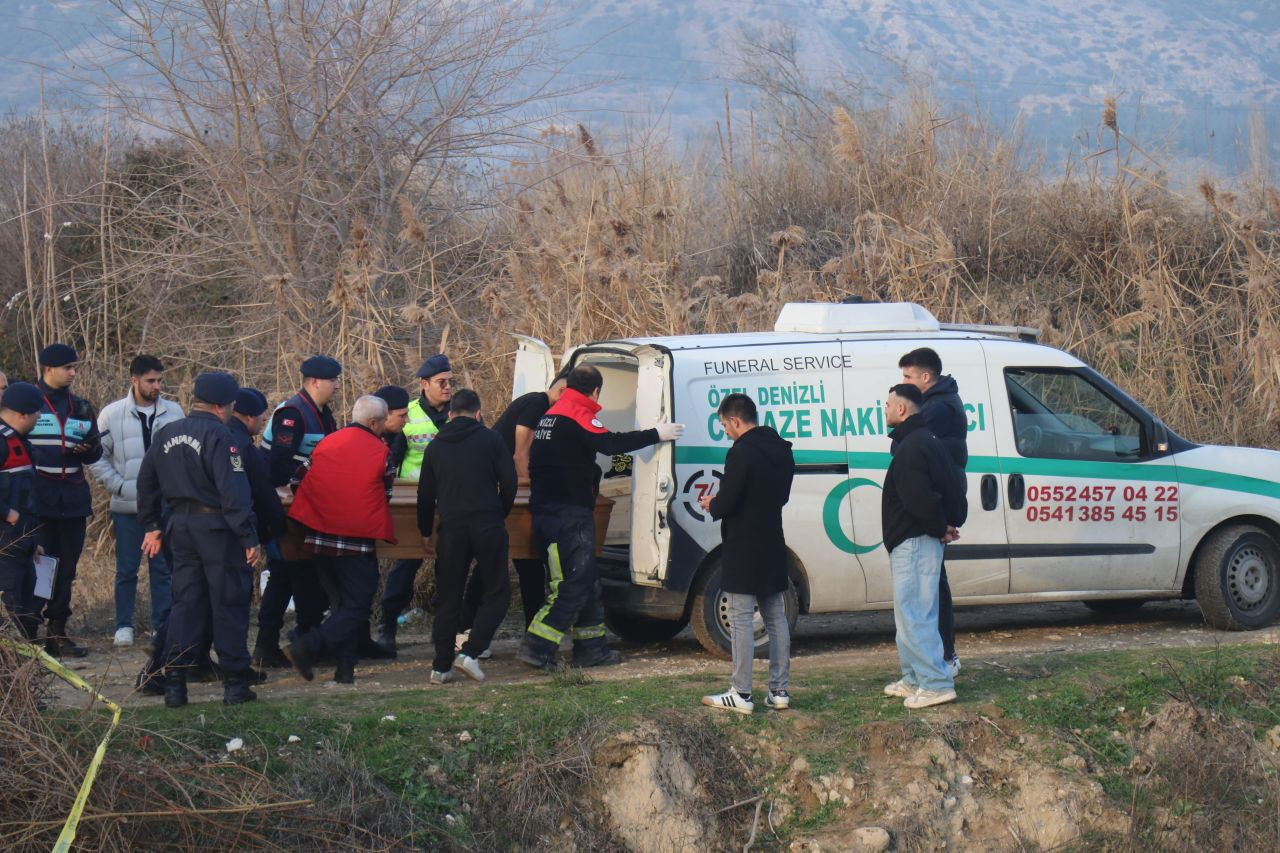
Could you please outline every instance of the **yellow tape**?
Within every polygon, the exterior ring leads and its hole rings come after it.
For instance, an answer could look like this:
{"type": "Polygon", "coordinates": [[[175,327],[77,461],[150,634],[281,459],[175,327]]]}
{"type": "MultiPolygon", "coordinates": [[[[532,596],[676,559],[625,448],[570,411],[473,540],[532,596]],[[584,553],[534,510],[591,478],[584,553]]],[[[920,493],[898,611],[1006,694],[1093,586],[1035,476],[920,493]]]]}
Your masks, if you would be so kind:
{"type": "Polygon", "coordinates": [[[121,708],[98,692],[87,682],[41,649],[32,645],[5,640],[4,642],[20,654],[41,662],[46,668],[73,686],[89,694],[112,710],[113,714],[111,725],[99,744],[91,761],[72,807],[54,848],[54,853],[68,853],[74,840],[79,821],[97,773],[105,756],[108,744],[121,719],[121,708]]]}

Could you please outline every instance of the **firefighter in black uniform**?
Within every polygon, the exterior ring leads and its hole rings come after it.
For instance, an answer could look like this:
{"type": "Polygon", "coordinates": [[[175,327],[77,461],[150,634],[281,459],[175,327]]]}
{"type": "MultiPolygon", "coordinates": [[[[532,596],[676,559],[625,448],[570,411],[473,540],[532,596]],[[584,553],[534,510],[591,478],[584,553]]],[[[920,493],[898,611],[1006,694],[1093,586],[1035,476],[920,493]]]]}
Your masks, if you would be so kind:
{"type": "Polygon", "coordinates": [[[531,502],[534,541],[547,553],[552,592],[529,626],[516,657],[533,667],[550,668],[556,666],[556,654],[563,636],[572,629],[574,666],[582,667],[618,664],[622,657],[606,645],[603,608],[597,586],[594,509],[601,472],[596,456],[624,454],[665,440],[675,440],[683,433],[684,425],[664,422],[651,429],[622,433],[609,433],[597,418],[601,407],[598,401],[603,380],[598,368],[582,364],[570,372],[565,392],[540,420],[534,434],[530,460],[531,502]]]}
{"type": "MultiPolygon", "coordinates": [[[[329,404],[335,395],[341,370],[339,362],[328,356],[314,355],[301,362],[303,387],[275,410],[262,436],[262,448],[267,451],[272,485],[276,487],[287,485],[321,439],[338,429],[329,404]]],[[[280,648],[280,637],[289,600],[295,601],[296,633],[301,634],[320,624],[328,605],[327,596],[315,573],[310,560],[285,560],[276,547],[268,550],[269,578],[260,603],[254,657],[256,665],[263,667],[290,667],[280,648]]]]}
{"type": "Polygon", "coordinates": [[[227,373],[203,373],[195,379],[193,408],[189,415],[158,430],[143,461],[138,480],[139,518],[146,532],[142,551],[152,557],[166,539],[173,562],[173,604],[168,626],[165,681],[165,705],[174,708],[187,704],[186,672],[211,620],[213,641],[224,676],[224,704],[238,704],[257,698],[250,688],[250,659],[246,643],[253,574],[260,548],[242,450],[226,426],[239,390],[235,379],[227,373]],[[166,502],[172,513],[162,535],[161,509],[166,502]]]}
{"type": "Polygon", "coordinates": [[[34,558],[38,551],[37,532],[39,524],[37,513],[35,472],[30,447],[25,437],[35,425],[44,404],[43,397],[36,386],[22,381],[6,387],[0,400],[0,597],[8,614],[27,640],[35,639],[39,622],[35,614],[34,584],[35,580],[34,558]]]}

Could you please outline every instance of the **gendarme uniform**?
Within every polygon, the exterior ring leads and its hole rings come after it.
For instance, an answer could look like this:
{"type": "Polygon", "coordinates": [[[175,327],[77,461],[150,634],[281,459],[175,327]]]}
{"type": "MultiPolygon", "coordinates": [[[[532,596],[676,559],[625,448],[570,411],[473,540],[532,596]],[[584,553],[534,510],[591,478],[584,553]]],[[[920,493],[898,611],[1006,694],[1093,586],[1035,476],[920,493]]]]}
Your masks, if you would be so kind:
{"type": "MultiPolygon", "coordinates": [[[[24,436],[4,420],[0,418],[0,597],[9,616],[27,639],[34,639],[38,627],[34,597],[35,572],[33,562],[37,541],[38,518],[36,514],[35,475],[30,446],[24,436]],[[18,517],[11,525],[8,520],[11,513],[18,517]]],[[[43,405],[42,395],[33,384],[18,382],[5,389],[0,406],[24,416],[38,413],[43,405]]]]}
{"type": "MultiPolygon", "coordinates": [[[[280,650],[280,634],[290,598],[294,599],[297,631],[302,633],[320,624],[328,604],[327,597],[308,560],[286,561],[273,545],[268,550],[269,579],[261,597],[254,654],[258,666],[285,667],[290,665],[280,650]]],[[[268,455],[272,486],[277,487],[288,484],[301,465],[306,462],[317,444],[337,428],[330,406],[317,406],[305,390],[300,390],[276,409],[262,436],[261,447],[268,455]]],[[[341,365],[334,358],[318,355],[307,358],[301,365],[302,378],[337,379],[341,373],[341,365]]]]}
{"type": "MultiPolygon", "coordinates": [[[[254,571],[245,558],[245,552],[259,543],[242,452],[249,449],[236,444],[226,424],[212,412],[200,410],[158,429],[144,458],[138,479],[140,523],[147,532],[162,530],[162,505],[167,504],[172,512],[161,534],[172,556],[173,604],[167,630],[167,659],[173,663],[166,671],[165,703],[172,708],[186,704],[186,667],[193,663],[191,651],[200,647],[211,622],[213,644],[224,672],[224,703],[235,704],[255,698],[249,687],[250,660],[246,641],[254,571]]],[[[205,373],[195,378],[194,398],[211,405],[231,405],[239,390],[236,380],[227,373],[205,373]]]]}
{"type": "MultiPolygon", "coordinates": [[[[84,543],[88,517],[92,514],[92,497],[84,468],[98,461],[102,454],[96,411],[88,402],[72,393],[69,388],[54,389],[42,381],[36,383],[44,403],[36,425],[28,435],[36,474],[37,512],[41,519],[40,542],[47,555],[59,560],[52,595],[46,602],[38,601],[48,626],[46,648],[54,656],[83,656],[86,651],[67,638],[66,625],[71,613],[72,589],[84,543]]],[[[54,343],[41,350],[39,360],[42,367],[65,367],[76,363],[79,357],[71,346],[54,343]]]]}

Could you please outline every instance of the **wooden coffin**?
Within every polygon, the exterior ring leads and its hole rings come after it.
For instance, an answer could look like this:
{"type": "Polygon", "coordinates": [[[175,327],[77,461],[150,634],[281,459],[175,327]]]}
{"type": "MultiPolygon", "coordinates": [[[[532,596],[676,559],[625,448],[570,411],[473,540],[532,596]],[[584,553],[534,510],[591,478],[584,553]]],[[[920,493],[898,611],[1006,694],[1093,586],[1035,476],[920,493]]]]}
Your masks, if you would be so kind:
{"type": "MultiPolygon", "coordinates": [[[[424,557],[421,537],[417,525],[416,500],[417,482],[408,480],[396,480],[393,486],[390,508],[397,540],[395,546],[385,542],[378,543],[378,557],[390,559],[424,557]]],[[[509,539],[509,555],[511,559],[534,558],[543,556],[535,551],[532,540],[532,518],[528,506],[529,491],[527,483],[521,482],[514,507],[506,522],[509,539]]],[[[607,497],[598,495],[595,510],[596,532],[596,552],[601,554],[615,501],[607,497]]],[[[284,559],[303,559],[302,549],[304,528],[290,520],[288,532],[280,544],[284,559]]],[[[279,490],[282,501],[287,507],[292,500],[292,495],[286,486],[279,490]]]]}

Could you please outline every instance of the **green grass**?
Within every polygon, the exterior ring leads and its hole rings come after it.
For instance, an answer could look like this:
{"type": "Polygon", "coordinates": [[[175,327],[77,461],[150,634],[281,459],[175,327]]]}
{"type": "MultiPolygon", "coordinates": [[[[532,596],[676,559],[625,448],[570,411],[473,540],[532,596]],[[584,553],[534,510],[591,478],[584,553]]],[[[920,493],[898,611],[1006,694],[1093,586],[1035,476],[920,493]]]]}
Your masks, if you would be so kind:
{"type": "MultiPolygon", "coordinates": [[[[1129,731],[1170,698],[1189,698],[1202,707],[1250,721],[1258,734],[1280,723],[1279,654],[1272,646],[1236,646],[1213,649],[1053,654],[991,664],[969,660],[959,684],[960,705],[939,713],[911,713],[879,691],[895,674],[890,660],[880,671],[850,673],[809,669],[803,659],[793,666],[792,712],[718,716],[698,705],[701,694],[720,689],[723,675],[669,676],[622,681],[595,681],[582,675],[557,677],[539,682],[476,687],[469,685],[377,694],[316,692],[314,696],[272,700],[269,684],[261,691],[262,701],[234,708],[208,702],[175,713],[158,706],[134,707],[125,716],[131,732],[152,732],[152,755],[181,745],[220,755],[228,739],[241,736],[250,750],[244,760],[269,774],[288,774],[293,757],[323,741],[356,759],[436,826],[445,814],[456,814],[480,770],[497,770],[527,758],[553,757],[562,741],[588,730],[623,731],[643,720],[675,713],[710,716],[729,741],[776,743],[787,760],[759,768],[764,782],[779,780],[795,756],[805,756],[814,777],[863,768],[862,726],[879,721],[908,723],[906,732],[947,734],[936,722],[966,711],[992,719],[998,729],[1050,733],[1107,771],[1100,781],[1118,803],[1129,804],[1137,792],[1123,771],[1131,757],[1129,744],[1111,733],[1129,731]],[[1245,679],[1251,693],[1232,681],[1233,676],[1245,679]],[[301,743],[286,747],[289,735],[301,737],[301,743]]],[[[824,807],[800,817],[792,831],[812,830],[830,821],[837,809],[824,807]]],[[[136,735],[117,739],[114,750],[138,749],[136,735]]],[[[464,821],[452,830],[464,837],[468,831],[464,821]]]]}

